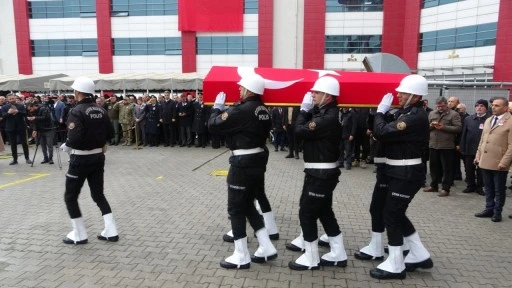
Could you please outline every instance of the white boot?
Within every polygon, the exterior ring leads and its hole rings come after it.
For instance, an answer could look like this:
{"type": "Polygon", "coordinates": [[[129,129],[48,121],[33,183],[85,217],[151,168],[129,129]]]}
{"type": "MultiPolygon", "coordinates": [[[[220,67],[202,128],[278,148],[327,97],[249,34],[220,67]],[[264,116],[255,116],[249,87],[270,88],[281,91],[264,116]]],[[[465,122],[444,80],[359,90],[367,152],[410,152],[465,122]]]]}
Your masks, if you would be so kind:
{"type": "Polygon", "coordinates": [[[278,240],[279,238],[279,232],[276,223],[275,218],[272,211],[270,212],[263,213],[263,215],[265,227],[267,230],[271,240],[278,240]]]}
{"type": "Polygon", "coordinates": [[[229,231],[225,234],[223,236],[223,241],[232,243],[234,242],[234,238],[232,230],[229,231]]]}
{"type": "Polygon", "coordinates": [[[78,217],[80,218],[71,219],[73,230],[67,234],[67,237],[62,241],[66,244],[85,244],[88,242],[86,229],[85,226],[84,221],[82,217],[78,217]]]}
{"type": "Polygon", "coordinates": [[[405,266],[401,246],[388,246],[389,251],[389,255],[387,259],[382,263],[375,268],[370,271],[371,277],[378,279],[405,279],[406,275],[405,266]]]}
{"type": "Polygon", "coordinates": [[[326,233],[322,234],[319,238],[319,246],[324,247],[329,247],[329,238],[326,233]]]}
{"type": "Polygon", "coordinates": [[[251,257],[247,247],[247,237],[245,237],[234,241],[235,247],[234,253],[230,256],[220,262],[220,267],[228,269],[246,269],[250,268],[251,257]]]}
{"type": "Polygon", "coordinates": [[[330,251],[329,253],[323,255],[320,260],[321,265],[325,266],[329,266],[346,267],[347,265],[347,256],[346,252],[344,248],[342,232],[337,236],[333,237],[329,237],[330,251]]]}
{"type": "Polygon", "coordinates": [[[104,230],[101,233],[98,237],[99,240],[103,240],[112,242],[116,242],[120,239],[119,238],[114,218],[113,217],[112,213],[107,214],[103,215],[105,226],[104,230]]]}
{"type": "Polygon", "coordinates": [[[407,243],[410,249],[405,259],[406,267],[407,267],[407,271],[412,272],[417,268],[428,269],[433,267],[433,263],[430,257],[429,253],[422,243],[418,233],[416,232],[411,235],[404,238],[404,244],[407,243]]]}
{"type": "Polygon", "coordinates": [[[305,253],[298,258],[297,260],[289,262],[289,268],[293,270],[315,270],[319,269],[319,263],[320,261],[318,249],[318,239],[312,242],[308,242],[304,241],[305,253]]]}
{"type": "Polygon", "coordinates": [[[372,232],[372,237],[370,243],[366,246],[360,249],[358,254],[358,252],[357,251],[354,255],[355,258],[361,260],[376,260],[383,259],[384,253],[383,237],[383,233],[376,232],[372,232]]]}
{"type": "Polygon", "coordinates": [[[264,227],[256,232],[257,239],[259,244],[259,247],[251,258],[252,262],[259,263],[263,263],[269,260],[273,260],[273,259],[277,258],[277,251],[270,239],[266,228],[264,227]]]}
{"type": "Polygon", "coordinates": [[[286,243],[285,246],[288,250],[295,251],[297,251],[295,252],[301,251],[301,252],[305,250],[305,243],[302,230],[301,231],[300,235],[289,243],[286,243]]]}

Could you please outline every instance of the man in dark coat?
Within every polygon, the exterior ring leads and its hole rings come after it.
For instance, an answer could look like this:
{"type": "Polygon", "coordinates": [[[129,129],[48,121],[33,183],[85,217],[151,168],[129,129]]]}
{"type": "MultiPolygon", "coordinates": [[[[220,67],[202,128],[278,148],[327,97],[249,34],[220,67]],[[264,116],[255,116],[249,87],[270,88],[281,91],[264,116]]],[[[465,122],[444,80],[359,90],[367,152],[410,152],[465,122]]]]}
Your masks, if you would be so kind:
{"type": "Polygon", "coordinates": [[[5,130],[8,136],[11,147],[11,151],[13,159],[8,165],[14,165],[18,164],[17,159],[18,158],[17,149],[18,139],[20,139],[26,161],[27,164],[31,164],[32,162],[29,157],[29,153],[27,141],[27,125],[25,119],[27,112],[25,108],[22,104],[16,104],[16,99],[13,94],[9,94],[7,99],[9,104],[2,105],[1,114],[5,122],[5,130]]]}
{"type": "Polygon", "coordinates": [[[203,98],[202,94],[198,94],[196,100],[193,105],[195,112],[194,111],[193,130],[196,134],[198,138],[198,142],[195,147],[201,147],[205,148],[207,140],[207,127],[210,111],[209,107],[205,106],[203,102],[203,98]]]}
{"type": "Polygon", "coordinates": [[[295,136],[295,131],[296,119],[299,113],[299,107],[287,107],[289,108],[284,108],[283,113],[283,126],[286,131],[286,135],[288,139],[289,150],[289,154],[284,158],[293,158],[295,153],[295,159],[299,159],[299,144],[295,136]]]}
{"type": "Polygon", "coordinates": [[[475,104],[475,114],[465,118],[461,134],[460,145],[460,151],[463,156],[464,163],[466,174],[466,181],[467,185],[463,192],[464,193],[469,193],[476,192],[484,196],[483,187],[483,181],[480,168],[474,164],[475,157],[486,119],[490,116],[487,112],[488,108],[488,104],[487,100],[480,99],[475,104]]]}
{"type": "Polygon", "coordinates": [[[180,138],[181,142],[180,147],[183,147],[187,145],[191,148],[193,140],[191,134],[193,119],[194,108],[191,103],[188,102],[184,95],[181,96],[182,99],[177,108],[178,118],[179,118],[180,134],[180,138]]]}
{"type": "Polygon", "coordinates": [[[170,145],[172,148],[174,145],[174,135],[171,127],[172,123],[176,121],[176,109],[175,103],[170,97],[170,92],[165,90],[164,95],[164,100],[160,102],[161,106],[161,117],[160,121],[163,125],[164,147],[168,147],[170,145]]]}
{"type": "Polygon", "coordinates": [[[354,114],[347,108],[343,108],[340,117],[342,128],[342,140],[340,146],[340,150],[341,152],[339,162],[340,167],[345,167],[346,170],[350,170],[352,165],[352,157],[354,146],[354,137],[356,133],[357,126],[357,122],[354,118],[354,114]]]}
{"type": "Polygon", "coordinates": [[[272,123],[272,130],[274,137],[274,143],[275,151],[277,152],[279,148],[279,146],[281,147],[281,151],[285,151],[284,145],[284,141],[285,133],[283,126],[283,110],[285,110],[281,107],[275,107],[272,111],[271,115],[272,123]]]}

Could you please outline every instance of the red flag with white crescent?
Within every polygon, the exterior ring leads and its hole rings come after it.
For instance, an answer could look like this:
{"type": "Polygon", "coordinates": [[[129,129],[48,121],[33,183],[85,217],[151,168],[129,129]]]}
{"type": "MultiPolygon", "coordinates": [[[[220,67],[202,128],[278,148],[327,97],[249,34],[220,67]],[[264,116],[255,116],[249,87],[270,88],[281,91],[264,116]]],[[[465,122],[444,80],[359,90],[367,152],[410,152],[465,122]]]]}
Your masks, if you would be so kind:
{"type": "MultiPolygon", "coordinates": [[[[397,94],[395,90],[406,74],[362,72],[342,72],[322,70],[298,69],[237,67],[213,66],[203,81],[204,103],[213,104],[216,96],[221,91],[226,93],[226,103],[230,104],[240,100],[239,87],[237,83],[245,75],[257,74],[265,78],[265,88],[263,96],[263,100],[266,105],[277,106],[299,106],[305,93],[309,92],[318,78],[324,76],[330,76],[336,78],[340,83],[340,95],[337,99],[338,105],[346,107],[373,107],[379,104],[383,96],[388,93],[397,94]]],[[[398,104],[396,97],[393,104],[398,104]]]]}

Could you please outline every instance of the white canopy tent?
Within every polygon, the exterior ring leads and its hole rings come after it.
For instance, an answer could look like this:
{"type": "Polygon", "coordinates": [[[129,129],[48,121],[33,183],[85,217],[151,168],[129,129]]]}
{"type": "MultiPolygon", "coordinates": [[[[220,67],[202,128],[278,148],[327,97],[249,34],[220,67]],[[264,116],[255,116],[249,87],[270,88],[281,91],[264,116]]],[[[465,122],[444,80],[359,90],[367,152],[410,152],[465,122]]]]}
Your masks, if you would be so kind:
{"type": "MultiPolygon", "coordinates": [[[[128,73],[94,74],[82,75],[92,79],[95,83],[96,90],[169,90],[201,90],[205,74],[199,73],[180,73],[173,72],[169,73],[128,73]]],[[[77,76],[69,76],[50,80],[50,88],[53,90],[72,90],[71,85],[77,76]]]]}
{"type": "Polygon", "coordinates": [[[29,75],[17,74],[15,75],[0,75],[0,91],[44,91],[49,89],[49,83],[50,79],[68,76],[64,74],[42,75],[29,75]]]}

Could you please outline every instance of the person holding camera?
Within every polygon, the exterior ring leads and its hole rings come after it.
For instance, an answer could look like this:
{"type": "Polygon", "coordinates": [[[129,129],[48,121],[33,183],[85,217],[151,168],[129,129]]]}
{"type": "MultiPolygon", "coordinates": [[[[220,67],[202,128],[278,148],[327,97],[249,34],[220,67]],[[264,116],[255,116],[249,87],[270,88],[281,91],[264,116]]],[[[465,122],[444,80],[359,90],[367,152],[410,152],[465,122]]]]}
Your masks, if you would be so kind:
{"type": "Polygon", "coordinates": [[[38,107],[35,103],[29,103],[27,106],[28,111],[34,116],[27,117],[28,120],[31,121],[32,131],[32,137],[37,141],[36,143],[40,144],[44,159],[40,164],[54,164],[53,159],[53,146],[55,133],[54,126],[54,122],[51,116],[51,110],[47,106],[43,105],[38,107]]]}

